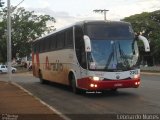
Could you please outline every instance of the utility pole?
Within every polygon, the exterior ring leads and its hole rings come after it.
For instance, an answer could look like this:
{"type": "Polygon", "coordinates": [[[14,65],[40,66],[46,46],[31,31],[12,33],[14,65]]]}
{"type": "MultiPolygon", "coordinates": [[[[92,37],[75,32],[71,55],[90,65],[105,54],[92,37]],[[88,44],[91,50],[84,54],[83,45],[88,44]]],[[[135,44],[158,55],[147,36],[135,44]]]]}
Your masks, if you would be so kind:
{"type": "Polygon", "coordinates": [[[106,13],[110,10],[102,9],[96,9],[94,10],[93,11],[93,12],[98,13],[104,13],[104,20],[108,20],[106,18],[106,13]]]}
{"type": "Polygon", "coordinates": [[[8,35],[7,40],[7,57],[8,67],[9,79],[11,82],[11,77],[12,73],[11,68],[11,55],[12,57],[11,50],[11,13],[10,0],[8,0],[7,3],[7,9],[8,7],[7,16],[7,37],[8,35]]]}
{"type": "Polygon", "coordinates": [[[19,5],[23,2],[25,1],[23,0],[11,11],[11,9],[10,0],[7,0],[7,10],[8,8],[7,13],[7,59],[8,67],[9,81],[11,81],[12,77],[11,78],[12,74],[11,66],[12,58],[12,52],[11,37],[11,12],[15,10],[17,7],[19,5]]]}

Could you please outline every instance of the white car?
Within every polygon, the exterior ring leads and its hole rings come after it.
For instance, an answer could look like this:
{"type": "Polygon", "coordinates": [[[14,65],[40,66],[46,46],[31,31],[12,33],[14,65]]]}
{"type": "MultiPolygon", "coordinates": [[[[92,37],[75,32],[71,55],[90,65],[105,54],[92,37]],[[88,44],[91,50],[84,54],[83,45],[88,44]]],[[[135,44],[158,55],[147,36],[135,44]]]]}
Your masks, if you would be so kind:
{"type": "MultiPolygon", "coordinates": [[[[8,71],[8,69],[6,65],[0,65],[0,73],[7,73],[8,71]]],[[[11,68],[12,73],[14,73],[18,70],[16,68],[12,67],[11,68]]]]}

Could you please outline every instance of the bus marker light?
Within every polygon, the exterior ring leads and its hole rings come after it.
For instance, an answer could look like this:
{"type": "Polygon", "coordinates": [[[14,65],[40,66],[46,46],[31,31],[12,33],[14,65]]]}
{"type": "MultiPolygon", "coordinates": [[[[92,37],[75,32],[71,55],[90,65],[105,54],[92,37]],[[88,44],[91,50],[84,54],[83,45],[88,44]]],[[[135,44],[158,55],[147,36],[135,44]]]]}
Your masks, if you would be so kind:
{"type": "Polygon", "coordinates": [[[101,79],[98,77],[93,77],[94,82],[95,81],[99,81],[101,79]]]}
{"type": "Polygon", "coordinates": [[[97,87],[97,84],[95,84],[94,87],[97,87]]]}
{"type": "Polygon", "coordinates": [[[135,79],[139,78],[139,74],[135,74],[137,75],[134,75],[134,79],[135,79]]]}

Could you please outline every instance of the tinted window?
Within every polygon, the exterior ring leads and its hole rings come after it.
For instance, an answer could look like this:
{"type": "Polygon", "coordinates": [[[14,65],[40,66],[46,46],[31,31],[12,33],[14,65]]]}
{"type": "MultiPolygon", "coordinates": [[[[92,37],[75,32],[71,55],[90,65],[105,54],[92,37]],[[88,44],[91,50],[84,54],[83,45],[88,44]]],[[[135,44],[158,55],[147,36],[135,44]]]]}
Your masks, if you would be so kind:
{"type": "Polygon", "coordinates": [[[33,44],[33,51],[36,52],[47,52],[49,51],[58,49],[69,48],[73,47],[73,28],[69,28],[67,29],[66,29],[62,31],[55,33],[49,36],[43,38],[39,40],[34,43],[33,44]]]}
{"type": "Polygon", "coordinates": [[[37,44],[35,42],[32,46],[32,50],[35,54],[37,50],[37,44]]]}
{"type": "Polygon", "coordinates": [[[46,39],[43,39],[41,44],[42,48],[42,52],[44,52],[46,49],[46,43],[47,45],[46,39]]]}
{"type": "Polygon", "coordinates": [[[112,40],[119,39],[128,39],[133,38],[133,32],[131,26],[130,26],[127,24],[101,24],[97,25],[99,24],[96,24],[92,25],[88,25],[87,24],[86,29],[88,36],[92,39],[107,39],[111,40],[112,38],[112,40]]]}
{"type": "Polygon", "coordinates": [[[57,48],[63,48],[65,43],[65,34],[66,33],[62,32],[58,34],[57,35],[57,48]]]}
{"type": "Polygon", "coordinates": [[[36,47],[36,52],[40,52],[40,42],[37,42],[36,47]]]}
{"type": "Polygon", "coordinates": [[[56,49],[56,43],[57,39],[56,35],[52,35],[50,38],[51,42],[50,40],[50,48],[52,49],[56,49]]]}
{"type": "Polygon", "coordinates": [[[1,66],[1,68],[5,68],[5,66],[1,66]]]}
{"type": "Polygon", "coordinates": [[[43,41],[41,39],[39,42],[39,47],[40,47],[39,51],[42,52],[43,52],[43,41]]]}
{"type": "Polygon", "coordinates": [[[71,28],[67,30],[66,33],[66,46],[68,47],[72,47],[73,45],[73,29],[71,28]]]}
{"type": "Polygon", "coordinates": [[[50,46],[49,43],[49,38],[48,37],[44,39],[43,42],[44,44],[43,51],[48,51],[50,46]]]}

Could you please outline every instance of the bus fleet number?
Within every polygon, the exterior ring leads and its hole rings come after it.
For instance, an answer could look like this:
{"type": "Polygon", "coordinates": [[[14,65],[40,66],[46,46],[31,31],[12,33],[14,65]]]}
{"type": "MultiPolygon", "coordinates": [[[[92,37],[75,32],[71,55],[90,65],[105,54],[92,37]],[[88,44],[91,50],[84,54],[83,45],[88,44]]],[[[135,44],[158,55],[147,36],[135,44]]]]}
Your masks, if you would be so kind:
{"type": "Polygon", "coordinates": [[[138,74],[138,70],[132,70],[131,72],[130,70],[130,75],[133,75],[138,74]]]}

